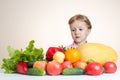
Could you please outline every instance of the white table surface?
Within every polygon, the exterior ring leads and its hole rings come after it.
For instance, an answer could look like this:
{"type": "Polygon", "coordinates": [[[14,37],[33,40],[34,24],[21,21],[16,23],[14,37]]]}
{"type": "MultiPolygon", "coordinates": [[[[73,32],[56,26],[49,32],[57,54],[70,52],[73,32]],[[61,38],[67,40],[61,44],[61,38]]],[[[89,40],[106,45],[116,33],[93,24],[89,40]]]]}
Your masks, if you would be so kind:
{"type": "Polygon", "coordinates": [[[33,76],[18,74],[6,74],[2,71],[4,70],[0,70],[0,80],[120,80],[120,68],[119,68],[116,73],[110,74],[108,74],[104,73],[98,76],[94,76],[84,75],[74,75],[70,76],[72,75],[67,76],[63,75],[53,76],[48,75],[42,76],[33,76]]]}

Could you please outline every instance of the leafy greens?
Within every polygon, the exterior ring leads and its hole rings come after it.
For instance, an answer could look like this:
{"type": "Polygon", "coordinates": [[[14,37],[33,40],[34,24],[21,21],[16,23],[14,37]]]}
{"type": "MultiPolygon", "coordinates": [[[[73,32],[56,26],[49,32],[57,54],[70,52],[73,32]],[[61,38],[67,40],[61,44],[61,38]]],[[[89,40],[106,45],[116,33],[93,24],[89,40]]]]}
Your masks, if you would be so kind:
{"type": "Polygon", "coordinates": [[[6,70],[5,71],[5,73],[12,73],[16,72],[16,64],[17,66],[18,62],[22,61],[25,62],[29,62],[41,60],[44,60],[44,57],[43,48],[39,48],[39,49],[34,47],[34,45],[35,41],[33,40],[32,39],[29,43],[29,44],[26,48],[25,50],[21,49],[20,50],[12,48],[13,47],[9,46],[7,48],[9,55],[10,58],[6,59],[8,58],[4,58],[3,60],[2,69],[6,70]]]}

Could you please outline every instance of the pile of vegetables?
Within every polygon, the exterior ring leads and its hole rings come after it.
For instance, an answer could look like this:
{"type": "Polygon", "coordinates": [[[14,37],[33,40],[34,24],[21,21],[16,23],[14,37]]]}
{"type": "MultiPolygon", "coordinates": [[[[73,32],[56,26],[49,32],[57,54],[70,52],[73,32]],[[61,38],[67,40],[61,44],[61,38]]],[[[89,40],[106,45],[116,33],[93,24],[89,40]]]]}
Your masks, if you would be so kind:
{"type": "Polygon", "coordinates": [[[25,50],[21,49],[20,50],[12,48],[13,47],[9,46],[7,48],[9,55],[10,58],[6,59],[5,57],[3,60],[2,69],[6,70],[5,71],[5,73],[15,73],[16,71],[16,65],[20,62],[24,62],[29,63],[27,62],[32,62],[40,60],[44,60],[44,57],[43,48],[39,48],[39,49],[34,47],[34,45],[35,41],[33,40],[32,39],[29,43],[29,44],[26,48],[25,50]]]}
{"type": "Polygon", "coordinates": [[[6,70],[5,71],[5,73],[18,73],[28,75],[42,76],[47,74],[48,75],[85,75],[100,75],[103,73],[115,73],[117,70],[117,66],[115,62],[116,59],[117,61],[117,55],[112,49],[107,47],[103,45],[95,44],[87,44],[80,46],[79,47],[75,49],[76,48],[71,48],[67,49],[63,46],[55,47],[49,47],[47,51],[46,50],[46,54],[44,57],[44,52],[43,48],[35,48],[34,45],[35,41],[33,40],[31,40],[25,50],[21,49],[20,50],[12,48],[13,47],[9,46],[8,47],[9,58],[4,58],[3,60],[2,69],[6,70]],[[114,59],[103,60],[105,61],[101,63],[100,61],[104,61],[102,60],[105,59],[108,57],[109,53],[105,53],[105,52],[109,52],[112,51],[114,52],[111,52],[112,56],[115,56],[114,59]],[[101,54],[102,54],[104,58],[97,58],[96,55],[102,57],[101,54]],[[99,51],[103,52],[100,54],[96,52],[101,52],[99,51]],[[85,55],[82,54],[86,53],[85,54],[85,55]],[[97,53],[94,53],[95,52],[97,53]]]}

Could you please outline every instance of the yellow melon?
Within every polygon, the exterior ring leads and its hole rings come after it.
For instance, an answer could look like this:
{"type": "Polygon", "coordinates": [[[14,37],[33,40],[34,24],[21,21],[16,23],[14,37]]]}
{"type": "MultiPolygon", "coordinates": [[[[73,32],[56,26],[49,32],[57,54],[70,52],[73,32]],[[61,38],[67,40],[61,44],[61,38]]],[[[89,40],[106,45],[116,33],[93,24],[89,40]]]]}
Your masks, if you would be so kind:
{"type": "Polygon", "coordinates": [[[103,64],[108,61],[111,61],[116,62],[118,57],[117,52],[111,47],[103,44],[97,43],[87,43],[82,45],[81,45],[77,47],[78,51],[80,52],[81,56],[80,60],[83,61],[89,61],[87,60],[91,59],[102,64],[103,64]]]}

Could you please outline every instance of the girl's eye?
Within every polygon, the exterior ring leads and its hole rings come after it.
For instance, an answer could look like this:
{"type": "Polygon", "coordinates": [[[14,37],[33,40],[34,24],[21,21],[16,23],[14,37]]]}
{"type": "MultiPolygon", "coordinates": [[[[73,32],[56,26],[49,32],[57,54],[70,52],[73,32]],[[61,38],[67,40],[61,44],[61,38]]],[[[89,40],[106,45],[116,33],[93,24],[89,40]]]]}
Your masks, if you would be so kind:
{"type": "Polygon", "coordinates": [[[74,29],[71,31],[76,31],[74,29]]]}
{"type": "Polygon", "coordinates": [[[84,29],[79,29],[81,31],[84,29]]]}

